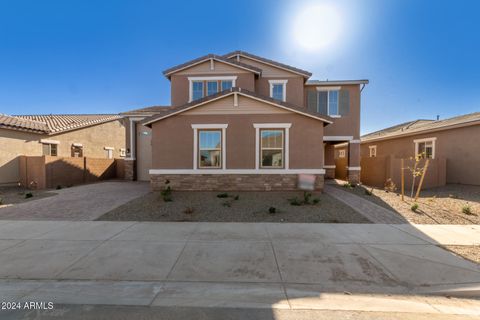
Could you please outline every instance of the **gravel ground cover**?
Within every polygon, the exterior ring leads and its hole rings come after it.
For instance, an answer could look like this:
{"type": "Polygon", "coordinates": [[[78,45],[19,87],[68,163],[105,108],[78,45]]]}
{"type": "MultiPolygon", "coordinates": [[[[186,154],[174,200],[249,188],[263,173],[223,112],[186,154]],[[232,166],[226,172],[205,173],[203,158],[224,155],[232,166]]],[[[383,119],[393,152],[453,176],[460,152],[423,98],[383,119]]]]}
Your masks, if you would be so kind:
{"type": "Polygon", "coordinates": [[[454,245],[442,247],[460,256],[473,262],[478,263],[480,264],[480,246],[464,246],[454,245]]]}
{"type": "Polygon", "coordinates": [[[5,186],[0,188],[0,207],[23,202],[38,199],[55,195],[55,193],[47,190],[29,190],[21,187],[13,186],[5,186]],[[27,193],[32,193],[32,197],[26,197],[27,193]]]}
{"type": "Polygon", "coordinates": [[[403,202],[398,190],[395,192],[388,192],[384,190],[361,185],[353,188],[344,187],[340,182],[334,186],[353,193],[363,198],[371,201],[386,208],[393,210],[400,214],[410,222],[418,224],[480,224],[480,186],[450,184],[443,187],[422,190],[419,199],[417,200],[418,208],[414,213],[411,208],[415,201],[406,195],[403,202]],[[470,212],[463,212],[468,207],[470,212]],[[371,195],[367,194],[371,191],[371,195]]]}
{"type": "Polygon", "coordinates": [[[230,192],[227,197],[218,197],[218,195],[226,196],[220,192],[201,192],[173,191],[171,196],[172,202],[165,202],[160,192],[152,192],[129,202],[103,215],[97,220],[130,221],[194,221],[217,222],[314,222],[337,223],[369,223],[370,221],[349,207],[329,196],[321,193],[313,193],[310,199],[311,204],[297,205],[291,205],[291,199],[296,198],[299,202],[305,198],[303,192],[230,192]],[[318,203],[314,204],[314,200],[318,198],[318,203]]]}

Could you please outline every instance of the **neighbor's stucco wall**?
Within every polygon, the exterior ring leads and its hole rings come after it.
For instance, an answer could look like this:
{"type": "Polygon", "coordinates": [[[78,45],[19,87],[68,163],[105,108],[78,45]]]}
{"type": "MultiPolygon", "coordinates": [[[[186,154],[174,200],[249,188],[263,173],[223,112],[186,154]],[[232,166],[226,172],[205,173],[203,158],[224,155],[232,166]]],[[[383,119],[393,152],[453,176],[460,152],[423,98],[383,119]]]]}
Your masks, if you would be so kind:
{"type": "Polygon", "coordinates": [[[103,147],[113,147],[113,157],[120,157],[120,148],[125,148],[125,129],[123,123],[123,119],[109,122],[56,135],[42,135],[6,129],[0,129],[0,183],[16,183],[19,179],[19,167],[18,158],[20,155],[37,156],[41,156],[43,151],[40,141],[42,139],[55,140],[59,141],[58,148],[58,157],[71,157],[71,147],[73,143],[79,143],[83,144],[83,156],[95,158],[106,158],[106,152],[103,147]]]}
{"type": "Polygon", "coordinates": [[[369,157],[369,146],[377,145],[377,157],[392,155],[396,158],[406,158],[413,157],[415,152],[415,145],[413,140],[419,139],[436,137],[435,148],[435,158],[446,158],[446,179],[447,183],[456,183],[480,185],[480,145],[477,138],[480,137],[480,124],[471,126],[427,133],[387,140],[362,143],[361,148],[361,157],[369,157]]]}

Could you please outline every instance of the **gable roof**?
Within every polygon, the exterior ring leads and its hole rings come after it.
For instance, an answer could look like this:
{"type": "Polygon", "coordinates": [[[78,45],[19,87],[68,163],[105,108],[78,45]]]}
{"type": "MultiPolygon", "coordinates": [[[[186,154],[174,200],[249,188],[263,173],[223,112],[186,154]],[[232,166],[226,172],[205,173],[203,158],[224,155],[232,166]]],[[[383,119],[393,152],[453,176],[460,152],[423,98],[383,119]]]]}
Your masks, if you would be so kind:
{"type": "Polygon", "coordinates": [[[122,112],[119,114],[128,116],[132,115],[145,116],[150,116],[156,114],[167,112],[170,108],[173,108],[170,106],[149,106],[151,107],[146,107],[137,109],[133,109],[128,111],[122,112]]]}
{"type": "Polygon", "coordinates": [[[307,80],[305,84],[305,85],[309,86],[324,85],[342,85],[363,84],[368,84],[370,80],[365,79],[361,79],[359,80],[307,80]]]}
{"type": "Polygon", "coordinates": [[[243,56],[250,59],[259,61],[260,62],[271,66],[289,71],[304,76],[302,77],[308,78],[312,76],[312,73],[309,72],[292,66],[275,61],[246,52],[244,51],[238,50],[226,54],[222,57],[225,57],[231,60],[232,62],[231,58],[233,58],[237,56],[243,56]]]}
{"type": "Polygon", "coordinates": [[[173,106],[167,111],[165,113],[154,115],[142,121],[143,125],[149,126],[153,123],[163,119],[212,102],[231,95],[237,94],[264,102],[268,104],[300,114],[312,118],[322,121],[326,124],[329,124],[333,122],[331,118],[327,116],[319,115],[319,114],[286,102],[279,101],[238,87],[233,87],[231,88],[217,93],[188,103],[180,106],[173,106]]]}
{"type": "Polygon", "coordinates": [[[122,118],[121,116],[108,114],[97,115],[93,114],[87,115],[79,115],[72,114],[68,115],[15,115],[17,116],[0,115],[0,128],[2,128],[50,135],[86,127],[112,121],[122,118]]]}
{"type": "Polygon", "coordinates": [[[420,119],[404,123],[384,129],[361,136],[361,142],[367,142],[387,139],[434,131],[443,130],[464,126],[476,124],[480,124],[480,112],[473,113],[440,120],[432,120],[420,119]]]}
{"type": "Polygon", "coordinates": [[[186,62],[170,68],[163,71],[163,74],[168,78],[170,78],[170,75],[174,73],[212,59],[227,64],[259,74],[261,73],[261,69],[237,61],[233,61],[226,58],[222,56],[213,54],[209,54],[186,62]]]}

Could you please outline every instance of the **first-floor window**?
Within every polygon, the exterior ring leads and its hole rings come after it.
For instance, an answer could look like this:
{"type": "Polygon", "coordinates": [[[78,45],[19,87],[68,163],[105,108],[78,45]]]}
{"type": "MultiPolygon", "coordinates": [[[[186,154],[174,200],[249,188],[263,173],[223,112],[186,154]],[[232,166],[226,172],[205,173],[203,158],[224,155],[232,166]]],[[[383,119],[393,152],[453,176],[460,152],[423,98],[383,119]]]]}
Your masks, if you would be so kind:
{"type": "Polygon", "coordinates": [[[43,145],[43,155],[52,156],[57,156],[58,154],[57,144],[53,144],[45,143],[43,145]]]}
{"type": "Polygon", "coordinates": [[[369,146],[369,157],[376,157],[377,153],[377,149],[376,145],[374,146],[369,146]]]}
{"type": "Polygon", "coordinates": [[[434,152],[435,140],[433,139],[428,139],[430,140],[415,141],[416,147],[416,156],[422,158],[429,158],[434,159],[435,155],[434,152]]]}
{"type": "Polygon", "coordinates": [[[198,151],[199,149],[198,158],[199,156],[198,163],[199,168],[221,168],[222,144],[222,130],[198,130],[198,151]]]}
{"type": "Polygon", "coordinates": [[[283,160],[284,156],[284,129],[260,129],[261,139],[260,147],[261,155],[261,168],[283,168],[284,162],[283,160]]]}

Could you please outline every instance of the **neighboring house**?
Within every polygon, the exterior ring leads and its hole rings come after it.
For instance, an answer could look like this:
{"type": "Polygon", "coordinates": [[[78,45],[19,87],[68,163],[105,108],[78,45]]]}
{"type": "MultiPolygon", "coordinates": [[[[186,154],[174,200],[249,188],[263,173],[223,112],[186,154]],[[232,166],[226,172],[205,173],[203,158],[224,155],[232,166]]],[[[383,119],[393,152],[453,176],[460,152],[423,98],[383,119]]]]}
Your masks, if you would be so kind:
{"type": "Polygon", "coordinates": [[[435,160],[446,159],[446,183],[455,183],[480,185],[480,145],[479,141],[480,135],[480,112],[440,120],[418,120],[404,123],[388,128],[362,136],[361,149],[362,160],[367,158],[391,156],[395,158],[406,158],[413,157],[418,155],[435,160]]]}
{"type": "Polygon", "coordinates": [[[81,157],[104,158],[117,158],[125,156],[125,130],[122,117],[117,115],[27,115],[9,116],[0,114],[0,184],[18,183],[19,179],[19,156],[23,155],[30,156],[39,156],[44,155],[58,157],[81,157]]]}
{"type": "Polygon", "coordinates": [[[360,103],[361,90],[368,80],[342,81],[328,81],[308,80],[312,74],[303,70],[241,51],[236,51],[222,56],[210,54],[163,71],[165,76],[171,81],[171,107],[133,110],[122,114],[129,117],[129,125],[135,125],[129,129],[129,136],[134,138],[127,139],[128,158],[125,167],[137,168],[137,176],[141,179],[144,165],[139,163],[139,156],[152,152],[150,175],[153,189],[162,189],[167,179],[175,189],[204,190],[279,190],[296,189],[298,174],[310,174],[316,177],[315,188],[322,189],[325,175],[334,177],[334,144],[348,142],[349,155],[349,180],[358,181],[360,172],[360,103]],[[151,139],[151,149],[138,138],[145,135],[151,139]],[[147,112],[155,113],[136,124],[136,118],[143,118],[147,112]],[[151,128],[151,132],[144,131],[143,126],[151,128]]]}

